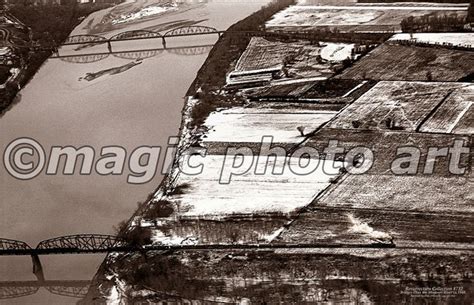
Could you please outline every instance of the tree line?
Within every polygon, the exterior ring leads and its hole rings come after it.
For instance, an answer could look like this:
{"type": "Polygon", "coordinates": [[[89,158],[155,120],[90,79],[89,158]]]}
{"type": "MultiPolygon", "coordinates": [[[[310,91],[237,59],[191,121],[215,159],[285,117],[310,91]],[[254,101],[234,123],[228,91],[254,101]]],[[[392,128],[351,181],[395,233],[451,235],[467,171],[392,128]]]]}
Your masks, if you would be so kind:
{"type": "Polygon", "coordinates": [[[474,0],[471,0],[470,3],[468,10],[467,21],[467,22],[472,23],[474,22],[474,0]]]}
{"type": "Polygon", "coordinates": [[[401,25],[402,31],[410,33],[413,32],[462,32],[466,31],[465,26],[467,21],[465,16],[454,13],[450,14],[440,15],[430,14],[417,17],[410,16],[402,20],[401,25]]]}

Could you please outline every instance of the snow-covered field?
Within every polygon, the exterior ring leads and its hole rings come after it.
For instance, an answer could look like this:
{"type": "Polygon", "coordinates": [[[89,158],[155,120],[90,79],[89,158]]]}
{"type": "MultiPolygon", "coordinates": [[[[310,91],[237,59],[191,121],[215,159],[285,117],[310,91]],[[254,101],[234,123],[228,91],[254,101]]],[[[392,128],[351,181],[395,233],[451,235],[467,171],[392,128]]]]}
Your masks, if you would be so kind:
{"type": "Polygon", "coordinates": [[[285,58],[285,57],[293,55],[299,51],[303,46],[300,44],[295,44],[279,42],[272,42],[260,37],[252,37],[246,49],[239,59],[235,67],[235,71],[255,71],[273,68],[281,66],[285,58]]]}
{"type": "Polygon", "coordinates": [[[268,28],[281,27],[290,27],[297,26],[306,27],[321,26],[376,25],[391,26],[398,28],[402,20],[408,16],[421,16],[432,12],[449,13],[461,13],[466,11],[466,7],[454,6],[413,6],[409,5],[405,6],[395,5],[352,5],[350,6],[291,6],[286,9],[275,14],[272,19],[268,21],[266,25],[268,28]]]}
{"type": "Polygon", "coordinates": [[[451,93],[449,97],[444,102],[437,110],[423,125],[419,131],[428,132],[450,133],[457,134],[474,134],[474,84],[465,84],[465,87],[459,89],[451,93]]]}
{"type": "Polygon", "coordinates": [[[442,47],[425,47],[413,45],[403,45],[396,43],[385,43],[371,51],[368,55],[363,57],[336,77],[340,79],[368,79],[390,81],[400,80],[413,81],[426,81],[433,80],[437,82],[456,82],[463,78],[467,79],[472,72],[472,66],[474,66],[474,53],[469,50],[458,50],[442,47]]]}
{"type": "Polygon", "coordinates": [[[351,175],[346,178],[338,187],[329,192],[319,200],[321,205],[336,207],[345,207],[367,209],[387,209],[404,210],[408,211],[413,210],[431,212],[470,213],[474,213],[474,196],[471,183],[468,177],[447,177],[420,175],[416,176],[373,175],[351,175]]]}
{"type": "Polygon", "coordinates": [[[314,130],[334,117],[338,112],[296,108],[284,109],[262,108],[249,108],[237,107],[211,113],[205,122],[205,126],[210,130],[203,138],[203,142],[261,142],[262,136],[273,136],[273,142],[290,143],[302,142],[303,138],[297,128],[301,126],[305,127],[304,133],[306,134],[314,130]]]}
{"type": "MultiPolygon", "coordinates": [[[[306,175],[295,174],[298,161],[307,162],[296,158],[278,157],[276,161],[270,157],[265,174],[256,174],[255,169],[266,168],[266,158],[254,158],[250,170],[238,176],[233,176],[229,184],[220,183],[221,172],[230,169],[235,159],[219,155],[209,155],[204,158],[198,157],[194,161],[191,157],[190,163],[195,167],[198,161],[203,165],[203,172],[196,176],[179,173],[176,185],[188,185],[185,193],[164,198],[178,205],[177,213],[181,216],[223,216],[237,214],[280,213],[290,213],[311,203],[317,195],[331,184],[330,180],[338,175],[340,171],[333,169],[329,170],[328,167],[342,167],[342,162],[336,162],[323,166],[323,161],[316,159],[311,159],[313,165],[318,165],[315,171],[306,175]],[[283,174],[278,174],[279,169],[283,169],[283,174]],[[276,168],[273,175],[273,164],[276,168]]],[[[189,171],[188,162],[184,162],[183,171],[189,171]]]]}
{"type": "Polygon", "coordinates": [[[309,6],[290,6],[290,7],[276,14],[267,22],[266,26],[269,27],[304,26],[318,26],[344,24],[354,24],[356,25],[370,22],[380,15],[376,10],[359,10],[355,9],[345,12],[340,11],[345,9],[343,7],[323,6],[319,7],[309,6]]]}
{"type": "Polygon", "coordinates": [[[451,44],[457,46],[469,47],[474,48],[474,33],[414,33],[411,35],[408,33],[400,33],[393,36],[388,40],[412,40],[418,42],[433,44],[451,44]]]}
{"type": "MultiPolygon", "coordinates": [[[[354,128],[363,129],[388,129],[395,127],[413,131],[421,124],[436,106],[445,99],[469,100],[472,90],[464,88],[471,85],[465,83],[427,82],[381,81],[352,104],[343,111],[338,118],[331,122],[330,127],[335,128],[350,129],[354,128]]],[[[468,105],[464,103],[459,108],[459,112],[451,118],[445,117],[446,111],[443,112],[439,121],[449,121],[461,114],[468,105]]]]}

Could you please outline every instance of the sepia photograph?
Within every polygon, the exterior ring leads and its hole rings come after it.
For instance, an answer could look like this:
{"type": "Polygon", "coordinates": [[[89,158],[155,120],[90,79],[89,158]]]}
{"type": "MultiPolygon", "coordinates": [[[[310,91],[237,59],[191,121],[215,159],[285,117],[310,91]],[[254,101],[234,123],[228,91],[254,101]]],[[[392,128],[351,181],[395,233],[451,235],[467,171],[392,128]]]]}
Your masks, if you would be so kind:
{"type": "Polygon", "coordinates": [[[203,305],[212,304],[261,305],[284,304],[351,305],[473,305],[474,297],[474,0],[0,0],[0,288],[0,305],[203,305]]]}

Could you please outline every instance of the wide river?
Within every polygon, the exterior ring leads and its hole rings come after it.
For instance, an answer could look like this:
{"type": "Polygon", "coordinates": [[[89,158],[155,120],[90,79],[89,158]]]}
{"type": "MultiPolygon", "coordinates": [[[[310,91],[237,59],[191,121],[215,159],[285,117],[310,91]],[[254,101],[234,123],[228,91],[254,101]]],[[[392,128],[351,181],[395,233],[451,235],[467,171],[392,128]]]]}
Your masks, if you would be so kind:
{"type": "MultiPolygon", "coordinates": [[[[42,146],[46,155],[46,167],[34,179],[20,180],[9,175],[2,163],[0,194],[0,237],[23,241],[34,247],[43,240],[59,236],[88,233],[113,234],[115,225],[133,215],[139,201],[143,201],[159,184],[162,178],[160,166],[153,179],[143,184],[127,184],[127,165],[124,175],[100,175],[94,171],[89,175],[45,175],[52,146],[90,146],[96,150],[95,163],[103,147],[112,145],[126,148],[128,160],[134,149],[141,146],[161,146],[163,151],[158,164],[162,164],[169,137],[178,134],[184,95],[207,56],[210,47],[217,40],[217,35],[184,38],[167,42],[168,50],[140,53],[128,53],[105,56],[87,56],[66,59],[48,59],[31,82],[20,92],[21,100],[0,119],[1,138],[0,143],[2,154],[11,142],[19,138],[31,138],[42,146]]],[[[267,0],[231,1],[181,3],[160,15],[151,15],[141,19],[132,19],[138,16],[135,12],[156,13],[156,1],[127,2],[115,8],[95,13],[84,20],[71,35],[94,34],[108,38],[125,31],[145,29],[163,32],[184,25],[204,25],[223,30],[260,8],[267,0]]],[[[34,293],[36,289],[27,283],[15,285],[25,287],[7,288],[11,281],[35,281],[30,257],[4,257],[0,258],[0,304],[75,304],[78,299],[51,293],[43,287],[34,293]],[[13,296],[21,291],[29,295],[17,298],[1,299],[8,294],[13,296]]],[[[104,255],[50,255],[40,257],[46,280],[91,280],[104,255]]],[[[119,46],[129,50],[141,49],[145,43],[139,41],[119,46]]],[[[58,290],[71,291],[68,283],[64,283],[58,290]]],[[[37,157],[22,156],[26,163],[37,157]]],[[[77,51],[59,50],[65,54],[77,51]]],[[[161,47],[161,39],[153,42],[161,47]]],[[[107,48],[103,45],[90,48],[107,48]]],[[[88,47],[76,52],[86,52],[88,47]]]]}

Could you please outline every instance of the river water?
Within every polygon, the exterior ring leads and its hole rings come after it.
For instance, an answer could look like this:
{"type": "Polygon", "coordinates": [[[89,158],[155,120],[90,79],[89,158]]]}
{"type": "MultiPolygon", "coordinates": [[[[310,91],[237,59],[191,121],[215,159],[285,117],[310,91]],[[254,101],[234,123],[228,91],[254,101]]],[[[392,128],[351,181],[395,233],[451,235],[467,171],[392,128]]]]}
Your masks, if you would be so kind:
{"type": "MultiPolygon", "coordinates": [[[[91,57],[82,57],[65,60],[49,59],[42,67],[31,82],[20,92],[21,100],[0,119],[1,138],[0,143],[2,153],[14,139],[26,137],[33,139],[43,147],[47,158],[52,146],[92,146],[96,152],[96,161],[101,148],[112,145],[127,149],[127,161],[135,148],[145,145],[164,147],[158,165],[162,164],[169,137],[177,135],[185,93],[208,54],[210,47],[217,39],[217,34],[167,42],[167,50],[136,54],[96,56],[91,63],[76,63],[82,61],[91,61],[91,57]]],[[[134,212],[139,201],[144,201],[149,193],[153,192],[161,181],[160,167],[152,180],[142,184],[127,184],[127,175],[103,176],[93,172],[89,175],[46,175],[44,170],[35,178],[28,180],[14,179],[2,165],[0,193],[1,202],[0,237],[24,241],[34,248],[42,240],[59,236],[88,233],[113,234],[115,226],[134,212]]],[[[121,32],[142,29],[164,31],[183,25],[206,25],[222,30],[260,8],[268,0],[248,1],[222,1],[182,3],[163,15],[153,15],[137,21],[112,25],[109,18],[137,8],[141,9],[159,2],[142,0],[123,4],[112,11],[108,9],[91,15],[76,28],[72,35],[94,34],[109,38],[121,32]]],[[[0,304],[74,304],[79,299],[52,294],[43,287],[36,291],[26,283],[16,285],[24,287],[7,290],[8,281],[35,281],[30,257],[0,257],[0,296],[21,292],[32,295],[0,300],[0,304]]],[[[51,255],[41,257],[46,280],[91,280],[104,255],[51,255]]],[[[119,46],[131,50],[143,48],[146,41],[119,46]]],[[[64,48],[60,52],[75,52],[64,48]]],[[[24,156],[25,162],[30,161],[28,156],[24,156]]],[[[93,50],[105,46],[95,46],[93,50]]]]}

